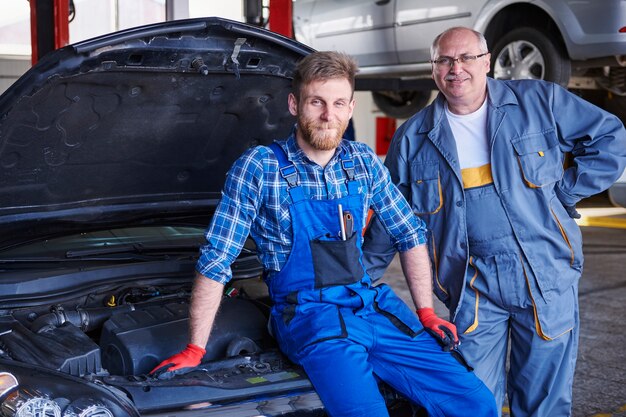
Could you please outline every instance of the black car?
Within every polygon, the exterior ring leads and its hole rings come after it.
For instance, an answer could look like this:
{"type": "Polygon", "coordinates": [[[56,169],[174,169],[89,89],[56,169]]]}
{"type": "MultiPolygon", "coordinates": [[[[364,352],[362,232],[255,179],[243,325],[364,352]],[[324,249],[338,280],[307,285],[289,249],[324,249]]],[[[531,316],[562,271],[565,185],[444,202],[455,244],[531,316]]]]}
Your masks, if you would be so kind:
{"type": "Polygon", "coordinates": [[[268,302],[260,278],[262,269],[251,241],[233,265],[234,279],[227,291],[202,365],[192,372],[165,381],[147,375],[158,363],[186,346],[190,288],[199,249],[230,165],[246,148],[287,136],[295,123],[286,106],[295,62],[312,50],[294,41],[262,29],[215,17],[167,22],[118,32],[69,46],[48,54],[0,97],[0,416],[195,416],[322,415],[323,407],[305,374],[281,355],[267,329],[268,302]]]}

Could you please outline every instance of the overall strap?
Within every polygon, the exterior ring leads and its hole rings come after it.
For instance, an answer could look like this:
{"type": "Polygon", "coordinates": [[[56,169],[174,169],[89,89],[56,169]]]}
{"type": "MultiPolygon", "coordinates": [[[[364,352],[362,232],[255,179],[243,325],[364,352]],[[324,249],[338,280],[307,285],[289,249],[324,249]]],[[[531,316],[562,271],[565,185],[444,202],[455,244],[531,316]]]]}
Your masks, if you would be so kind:
{"type": "Polygon", "coordinates": [[[348,192],[351,196],[358,193],[358,183],[355,179],[355,165],[354,161],[351,157],[347,152],[342,151],[339,156],[341,161],[342,168],[347,178],[347,182],[348,192]]]}
{"type": "Polygon", "coordinates": [[[275,155],[278,161],[280,174],[288,182],[288,190],[293,201],[301,201],[304,197],[302,187],[299,185],[298,174],[295,164],[288,160],[287,155],[283,148],[276,142],[272,142],[269,146],[275,155]]]}

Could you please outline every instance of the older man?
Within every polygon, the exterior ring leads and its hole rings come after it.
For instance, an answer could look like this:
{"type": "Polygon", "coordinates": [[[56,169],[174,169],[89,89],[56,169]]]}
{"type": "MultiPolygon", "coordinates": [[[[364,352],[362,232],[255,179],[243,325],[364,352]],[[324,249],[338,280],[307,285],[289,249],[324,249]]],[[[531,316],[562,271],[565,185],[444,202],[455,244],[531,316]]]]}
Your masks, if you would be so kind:
{"type": "MultiPolygon", "coordinates": [[[[460,350],[479,376],[492,389],[500,406],[507,392],[512,416],[568,416],[571,411],[571,391],[578,344],[578,285],[583,263],[581,233],[574,220],[577,202],[610,186],[620,176],[626,162],[626,133],[619,119],[552,83],[535,80],[503,81],[488,78],[490,57],[484,35],[467,28],[457,27],[445,31],[434,40],[431,50],[432,74],[440,93],[434,102],[404,123],[396,133],[385,161],[393,180],[429,229],[430,256],[434,267],[434,292],[449,308],[461,341],[460,350]],[[564,155],[571,152],[573,163],[564,168],[564,155]],[[510,349],[510,371],[506,371],[507,353],[510,349]]],[[[378,277],[394,252],[388,250],[389,239],[375,221],[363,247],[370,276],[378,277]]]]}

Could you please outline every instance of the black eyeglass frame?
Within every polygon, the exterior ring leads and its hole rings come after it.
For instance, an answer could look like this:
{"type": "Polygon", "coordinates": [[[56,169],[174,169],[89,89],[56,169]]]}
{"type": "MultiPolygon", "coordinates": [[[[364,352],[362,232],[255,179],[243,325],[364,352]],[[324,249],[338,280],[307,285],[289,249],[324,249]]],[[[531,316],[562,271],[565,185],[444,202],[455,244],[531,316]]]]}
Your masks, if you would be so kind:
{"type": "Polygon", "coordinates": [[[451,68],[455,62],[462,64],[473,63],[478,59],[490,53],[486,52],[481,54],[475,55],[462,55],[457,58],[445,56],[429,61],[433,64],[439,67],[446,67],[451,68]],[[449,59],[450,63],[446,65],[445,61],[448,61],[449,59]],[[444,62],[441,61],[444,60],[444,62]]]}

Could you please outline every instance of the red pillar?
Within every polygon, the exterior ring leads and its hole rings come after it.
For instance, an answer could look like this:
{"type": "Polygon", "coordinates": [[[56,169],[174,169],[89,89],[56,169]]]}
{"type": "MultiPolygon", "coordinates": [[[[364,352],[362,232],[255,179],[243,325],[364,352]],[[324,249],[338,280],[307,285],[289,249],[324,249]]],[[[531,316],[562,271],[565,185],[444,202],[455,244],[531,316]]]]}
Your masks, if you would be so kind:
{"type": "Polygon", "coordinates": [[[395,131],[396,129],[396,119],[388,117],[376,117],[376,155],[386,155],[395,131]]]}
{"type": "Polygon", "coordinates": [[[292,13],[292,0],[270,0],[269,5],[269,29],[274,32],[278,33],[290,38],[293,38],[292,13]]]}
{"type": "Polygon", "coordinates": [[[30,0],[30,14],[31,42],[32,52],[31,61],[33,65],[44,55],[53,50],[63,47],[69,43],[69,0],[30,0]]]}

